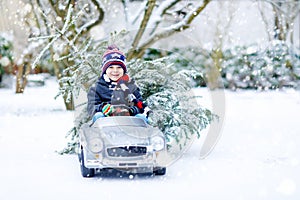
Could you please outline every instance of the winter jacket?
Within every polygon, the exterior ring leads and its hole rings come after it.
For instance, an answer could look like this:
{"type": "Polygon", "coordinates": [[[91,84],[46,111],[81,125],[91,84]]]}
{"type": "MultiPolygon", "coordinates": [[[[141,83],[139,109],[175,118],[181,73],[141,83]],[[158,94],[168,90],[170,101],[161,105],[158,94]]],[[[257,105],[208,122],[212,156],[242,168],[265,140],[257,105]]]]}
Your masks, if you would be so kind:
{"type": "MultiPolygon", "coordinates": [[[[116,82],[111,81],[107,76],[106,78],[103,74],[98,80],[90,89],[88,93],[88,108],[87,106],[89,116],[91,117],[97,112],[101,112],[104,105],[109,104],[123,104],[128,105],[127,98],[129,93],[135,95],[133,96],[132,97],[139,101],[143,101],[140,92],[139,88],[136,85],[133,80],[132,80],[126,84],[127,88],[129,88],[124,91],[116,82]]],[[[133,115],[144,112],[134,107],[133,108],[134,112],[133,115]]]]}

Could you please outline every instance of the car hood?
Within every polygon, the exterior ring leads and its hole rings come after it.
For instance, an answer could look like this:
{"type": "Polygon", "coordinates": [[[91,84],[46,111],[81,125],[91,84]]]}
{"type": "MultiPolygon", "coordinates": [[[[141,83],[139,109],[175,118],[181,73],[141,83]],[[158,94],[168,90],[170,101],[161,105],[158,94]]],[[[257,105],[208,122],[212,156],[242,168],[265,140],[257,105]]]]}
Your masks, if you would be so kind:
{"type": "Polygon", "coordinates": [[[114,127],[106,127],[102,128],[100,132],[102,138],[107,146],[110,145],[114,146],[115,145],[149,145],[150,141],[150,138],[157,134],[157,131],[153,130],[154,129],[149,127],[147,128],[140,127],[122,126],[118,126],[114,127]]]}
{"type": "Polygon", "coordinates": [[[141,119],[137,119],[134,117],[112,117],[108,118],[96,122],[90,127],[85,127],[83,133],[86,140],[97,137],[102,139],[104,144],[106,147],[111,146],[143,145],[146,146],[150,145],[150,141],[152,137],[158,135],[163,137],[163,133],[157,128],[151,126],[147,124],[141,119]]]}

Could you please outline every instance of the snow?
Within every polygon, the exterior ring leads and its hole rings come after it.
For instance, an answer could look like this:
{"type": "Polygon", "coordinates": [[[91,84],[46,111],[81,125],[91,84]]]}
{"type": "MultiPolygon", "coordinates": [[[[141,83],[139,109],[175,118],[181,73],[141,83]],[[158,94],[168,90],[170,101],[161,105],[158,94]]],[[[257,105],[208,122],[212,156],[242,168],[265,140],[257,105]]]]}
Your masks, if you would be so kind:
{"type": "MultiPolygon", "coordinates": [[[[54,99],[58,86],[54,79],[46,79],[45,86],[41,87],[27,87],[24,94],[15,94],[13,89],[0,89],[0,156],[1,160],[0,171],[0,200],[20,200],[29,199],[33,200],[74,199],[164,199],[245,199],[249,200],[256,199],[299,199],[300,173],[300,147],[299,125],[300,111],[300,92],[292,89],[260,92],[251,90],[234,92],[225,90],[225,119],[221,138],[212,153],[204,160],[199,159],[199,152],[208,130],[205,130],[202,135],[181,158],[168,167],[166,176],[140,176],[111,174],[113,175],[101,174],[93,178],[82,178],[77,157],[73,155],[60,155],[55,153],[64,147],[66,143],[65,134],[72,127],[74,113],[65,111],[62,99],[54,99]]],[[[210,106],[210,95],[207,89],[201,88],[195,91],[203,96],[202,102],[210,106]]]]}

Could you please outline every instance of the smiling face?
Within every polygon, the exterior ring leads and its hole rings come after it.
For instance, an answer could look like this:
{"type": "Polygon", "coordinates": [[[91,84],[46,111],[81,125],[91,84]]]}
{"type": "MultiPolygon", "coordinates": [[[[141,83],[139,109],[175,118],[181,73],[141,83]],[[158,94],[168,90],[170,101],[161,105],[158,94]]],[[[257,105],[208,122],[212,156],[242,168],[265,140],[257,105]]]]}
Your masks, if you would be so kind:
{"type": "Polygon", "coordinates": [[[113,81],[117,81],[118,79],[124,75],[124,71],[122,67],[118,65],[111,65],[107,68],[106,72],[107,76],[113,81]]]}

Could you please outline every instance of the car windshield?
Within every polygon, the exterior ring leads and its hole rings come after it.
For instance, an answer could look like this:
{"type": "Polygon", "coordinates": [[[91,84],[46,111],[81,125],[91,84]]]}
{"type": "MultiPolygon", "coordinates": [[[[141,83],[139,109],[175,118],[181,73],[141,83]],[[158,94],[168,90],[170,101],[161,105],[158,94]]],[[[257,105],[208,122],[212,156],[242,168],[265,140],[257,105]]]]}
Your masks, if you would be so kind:
{"type": "Polygon", "coordinates": [[[142,127],[146,127],[147,125],[145,121],[143,119],[135,117],[125,116],[118,116],[116,117],[110,117],[100,118],[95,122],[96,126],[101,127],[118,126],[127,126],[142,127]]]}

